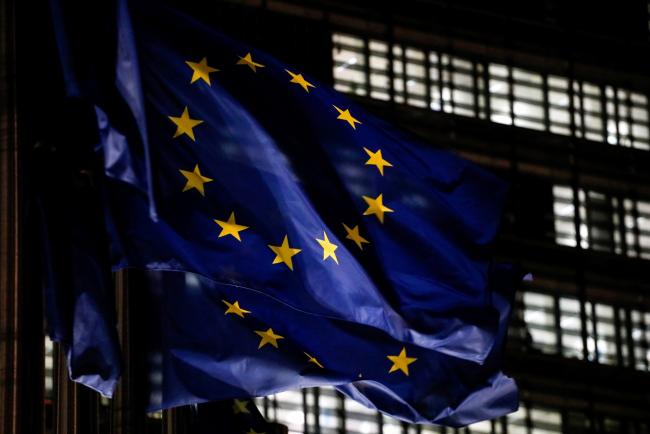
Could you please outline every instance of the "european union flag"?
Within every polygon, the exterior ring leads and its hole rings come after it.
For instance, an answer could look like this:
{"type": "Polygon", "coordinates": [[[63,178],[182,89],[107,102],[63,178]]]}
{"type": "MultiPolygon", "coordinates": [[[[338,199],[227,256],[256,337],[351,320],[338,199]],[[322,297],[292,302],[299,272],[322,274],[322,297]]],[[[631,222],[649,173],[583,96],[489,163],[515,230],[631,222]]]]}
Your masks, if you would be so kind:
{"type": "Polygon", "coordinates": [[[163,361],[163,382],[152,399],[151,409],[219,399],[262,395],[297,387],[333,384],[355,399],[404,420],[459,425],[503,415],[517,408],[516,385],[500,372],[499,364],[516,276],[510,268],[491,265],[488,248],[496,233],[505,191],[504,183],[472,164],[394,129],[302,71],[299,66],[284,64],[252,46],[241,43],[174,10],[149,3],[119,4],[117,15],[118,46],[115,78],[122,105],[97,99],[96,113],[105,167],[105,213],[115,269],[131,267],[193,274],[165,273],[152,275],[151,303],[158,315],[151,332],[163,361]]]}

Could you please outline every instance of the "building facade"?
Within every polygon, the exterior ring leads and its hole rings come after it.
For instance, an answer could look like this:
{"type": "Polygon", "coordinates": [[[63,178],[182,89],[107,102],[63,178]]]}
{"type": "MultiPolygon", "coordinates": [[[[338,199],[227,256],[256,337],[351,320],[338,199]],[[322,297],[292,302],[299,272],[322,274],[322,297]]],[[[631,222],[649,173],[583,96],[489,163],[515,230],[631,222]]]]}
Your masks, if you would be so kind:
{"type": "Polygon", "coordinates": [[[457,430],[404,424],[367,409],[327,389],[288,392],[261,400],[267,417],[287,424],[293,433],[404,434],[426,432],[501,433],[645,433],[650,431],[650,302],[647,272],[650,268],[650,119],[648,115],[649,61],[648,4],[640,1],[620,5],[546,1],[535,4],[424,1],[388,6],[359,2],[268,2],[257,6],[266,8],[266,19],[293,23],[295,35],[308,26],[314,40],[293,48],[293,58],[301,63],[301,54],[331,60],[312,72],[384,118],[402,126],[435,145],[448,148],[492,170],[510,182],[511,192],[497,251],[502,258],[519,263],[534,276],[518,296],[506,356],[507,371],[520,382],[521,410],[507,417],[457,430]]]}
{"type": "MultiPolygon", "coordinates": [[[[267,418],[286,424],[292,434],[392,434],[461,433],[538,434],[565,433],[650,433],[650,39],[648,2],[637,1],[609,5],[582,1],[499,2],[415,0],[388,3],[364,1],[233,0],[209,5],[187,0],[177,6],[261,47],[349,96],[372,112],[408,130],[434,146],[447,148],[497,173],[512,185],[500,236],[494,251],[499,258],[518,263],[534,276],[517,296],[505,358],[506,372],[517,380],[521,390],[521,410],[504,418],[458,429],[406,424],[369,410],[331,389],[305,389],[257,399],[267,418]]],[[[85,432],[80,425],[93,432],[187,432],[188,409],[149,415],[125,409],[137,404],[136,367],[128,367],[116,400],[102,400],[77,386],[66,385],[66,371],[56,348],[46,341],[42,384],[45,400],[43,429],[47,432],[85,432]]],[[[134,276],[120,275],[116,277],[120,331],[129,361],[138,358],[130,326],[129,303],[134,303],[124,291],[134,276]]]]}

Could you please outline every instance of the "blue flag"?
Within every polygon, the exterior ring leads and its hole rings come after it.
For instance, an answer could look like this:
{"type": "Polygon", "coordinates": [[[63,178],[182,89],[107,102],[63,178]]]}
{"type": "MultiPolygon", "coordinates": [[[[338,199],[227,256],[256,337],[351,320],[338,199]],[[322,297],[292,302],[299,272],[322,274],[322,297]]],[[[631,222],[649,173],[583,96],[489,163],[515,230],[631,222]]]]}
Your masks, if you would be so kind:
{"type": "MultiPolygon", "coordinates": [[[[149,410],[234,397],[262,396],[293,388],[332,385],[357,401],[395,417],[412,422],[430,422],[451,426],[460,426],[505,414],[517,407],[517,391],[513,381],[499,372],[498,362],[509,311],[502,293],[494,291],[494,307],[501,308],[500,337],[490,359],[482,365],[428,349],[403,343],[374,328],[301,312],[262,294],[222,284],[195,274],[183,273],[149,272],[147,326],[150,378],[157,380],[150,384],[149,410]]],[[[492,284],[511,289],[514,282],[509,268],[499,267],[494,269],[492,284]]]]}
{"type": "MultiPolygon", "coordinates": [[[[162,294],[157,341],[165,361],[164,380],[150,408],[272,393],[289,388],[331,384],[358,400],[404,420],[461,425],[502,415],[518,407],[515,383],[500,373],[499,363],[516,275],[510,268],[491,266],[489,248],[497,229],[506,188],[500,180],[468,162],[407,135],[367,113],[296,66],[282,63],[253,46],[243,44],[172,9],[136,2],[129,11],[121,0],[117,9],[117,56],[114,91],[120,99],[99,98],[94,101],[105,167],[104,203],[114,267],[195,273],[191,284],[165,272],[157,285],[162,294]]],[[[88,92],[89,99],[104,92],[88,92]]]]}

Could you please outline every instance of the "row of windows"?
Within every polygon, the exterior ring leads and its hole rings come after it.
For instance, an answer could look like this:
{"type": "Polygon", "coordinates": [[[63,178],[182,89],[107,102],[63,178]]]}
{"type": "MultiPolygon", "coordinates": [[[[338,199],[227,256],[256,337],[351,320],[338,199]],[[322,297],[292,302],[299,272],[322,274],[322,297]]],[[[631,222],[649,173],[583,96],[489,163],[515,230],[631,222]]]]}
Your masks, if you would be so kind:
{"type": "Polygon", "coordinates": [[[598,363],[630,367],[640,370],[650,371],[650,313],[639,309],[615,306],[587,301],[581,302],[576,297],[563,296],[538,292],[526,291],[521,294],[519,300],[519,312],[523,312],[523,319],[531,346],[542,352],[593,361],[598,363]]]}
{"type": "Polygon", "coordinates": [[[616,253],[628,256],[650,259],[650,202],[637,200],[589,190],[579,189],[575,191],[571,187],[558,185],[553,187],[553,206],[555,237],[556,243],[563,245],[616,253]],[[579,211],[576,216],[576,205],[579,211]]]}
{"type": "Polygon", "coordinates": [[[337,90],[382,100],[389,100],[414,106],[488,120],[498,123],[568,135],[611,144],[650,150],[648,104],[646,95],[615,87],[566,77],[545,74],[497,63],[472,60],[436,51],[427,51],[412,47],[338,33],[333,33],[334,82],[337,90]]]}
{"type": "Polygon", "coordinates": [[[430,425],[416,425],[404,423],[376,412],[361,405],[330,388],[314,388],[280,393],[269,397],[258,399],[258,404],[268,419],[287,425],[291,434],[432,434],[436,433],[455,434],[531,434],[584,433],[588,432],[650,434],[648,423],[636,421],[625,421],[602,415],[590,417],[579,411],[561,411],[521,402],[519,411],[497,420],[480,422],[461,429],[446,428],[430,425]]]}

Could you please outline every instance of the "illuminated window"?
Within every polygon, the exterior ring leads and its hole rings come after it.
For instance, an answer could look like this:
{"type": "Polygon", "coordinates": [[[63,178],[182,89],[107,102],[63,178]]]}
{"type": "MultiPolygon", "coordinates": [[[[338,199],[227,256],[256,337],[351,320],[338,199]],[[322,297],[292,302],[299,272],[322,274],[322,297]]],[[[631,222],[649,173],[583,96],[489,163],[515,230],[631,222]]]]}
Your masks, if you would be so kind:
{"type": "Polygon", "coordinates": [[[638,256],[645,259],[650,259],[650,201],[639,201],[625,200],[625,221],[627,245],[635,247],[627,250],[628,256],[638,256]]]}
{"type": "Polygon", "coordinates": [[[529,412],[532,428],[529,434],[554,434],[562,432],[561,416],[560,412],[547,409],[532,407],[529,412]]]}
{"type": "MultiPolygon", "coordinates": [[[[344,399],[344,407],[346,415],[346,433],[363,434],[376,434],[380,432],[379,428],[377,412],[362,405],[351,399],[344,399]]],[[[401,431],[395,434],[402,434],[401,431]]],[[[385,427],[383,432],[386,432],[385,427]]]]}
{"type": "Polygon", "coordinates": [[[361,95],[366,95],[367,91],[367,84],[365,72],[365,66],[366,58],[364,54],[364,39],[350,35],[338,34],[333,34],[333,55],[334,65],[335,89],[339,91],[361,95]]]}
{"type": "Polygon", "coordinates": [[[341,399],[333,388],[319,388],[319,425],[322,433],[339,433],[342,427],[340,414],[342,407],[341,399]]]}
{"type": "Polygon", "coordinates": [[[574,247],[579,243],[582,248],[622,254],[632,257],[650,259],[650,201],[637,201],[594,191],[578,190],[578,204],[579,208],[578,219],[579,234],[576,233],[574,190],[570,187],[555,185],[553,189],[554,204],[553,209],[554,217],[555,240],[557,244],[574,247]]]}
{"type": "Polygon", "coordinates": [[[334,32],[333,37],[334,82],[336,90],[386,101],[392,98],[394,102],[465,116],[482,118],[497,123],[565,135],[574,135],[579,138],[650,151],[650,138],[647,96],[638,92],[556,75],[549,75],[504,64],[471,60],[439,51],[433,51],[397,44],[390,45],[383,41],[334,32]]]}
{"type": "Polygon", "coordinates": [[[557,353],[557,342],[554,309],[554,298],[549,295],[532,292],[523,292],[524,312],[524,320],[535,347],[546,353],[557,353]]]}
{"type": "Polygon", "coordinates": [[[550,132],[557,134],[567,135],[571,135],[571,124],[570,119],[569,102],[568,85],[569,81],[567,78],[555,76],[549,76],[547,80],[548,90],[549,118],[550,132]]]}
{"type": "Polygon", "coordinates": [[[543,102],[544,98],[542,86],[542,75],[517,68],[512,68],[513,94],[513,100],[514,123],[516,126],[540,130],[545,130],[544,119],[544,106],[543,102]]]}
{"type": "Polygon", "coordinates": [[[299,434],[304,432],[304,427],[305,413],[303,407],[303,395],[301,391],[287,391],[271,396],[275,401],[274,409],[275,411],[275,421],[276,421],[285,425],[289,428],[289,432],[293,434],[299,434]]]}
{"type": "Polygon", "coordinates": [[[389,417],[382,417],[383,421],[382,434],[403,434],[402,422],[396,419],[389,417]]]}
{"type": "Polygon", "coordinates": [[[474,79],[476,74],[473,63],[468,60],[456,57],[452,57],[449,63],[449,74],[451,78],[451,99],[453,102],[453,113],[464,116],[477,117],[477,96],[480,90],[476,88],[474,79]]]}
{"type": "Polygon", "coordinates": [[[647,98],[645,95],[622,89],[617,89],[607,85],[606,91],[607,129],[607,142],[611,144],[617,144],[628,147],[632,147],[645,150],[650,150],[648,132],[648,111],[647,98]]]}
{"type": "Polygon", "coordinates": [[[369,43],[369,48],[370,52],[369,56],[370,78],[370,97],[381,100],[390,100],[390,93],[389,78],[387,72],[389,70],[388,55],[388,45],[382,41],[372,40],[369,43]]]}
{"type": "Polygon", "coordinates": [[[490,421],[484,421],[472,424],[467,427],[469,433],[474,434],[491,434],[493,433],[492,428],[492,422],[490,421]]]}
{"type": "Polygon", "coordinates": [[[53,399],[53,386],[54,364],[54,345],[47,335],[44,340],[44,384],[44,395],[46,399],[53,399]]]}
{"type": "Polygon", "coordinates": [[[573,97],[574,115],[575,135],[589,140],[600,141],[604,140],[603,129],[603,115],[601,95],[601,89],[596,85],[586,82],[573,81],[573,97]]]}
{"type": "Polygon", "coordinates": [[[590,336],[590,342],[595,341],[595,348],[597,351],[597,357],[599,362],[605,364],[617,364],[616,337],[614,319],[614,307],[596,303],[593,307],[595,312],[595,336],[590,336]]]}
{"type": "Polygon", "coordinates": [[[403,51],[405,65],[404,69],[405,73],[404,80],[405,80],[406,100],[407,104],[419,107],[427,107],[426,81],[425,52],[409,48],[407,48],[403,51]]]}
{"type": "MultiPolygon", "coordinates": [[[[622,420],[606,414],[597,413],[592,420],[583,413],[539,406],[528,401],[522,401],[517,411],[496,420],[478,422],[463,428],[448,428],[424,424],[419,425],[409,424],[368,409],[328,387],[305,389],[307,400],[302,400],[303,391],[295,391],[285,392],[256,400],[265,410],[265,417],[269,420],[287,424],[291,433],[300,434],[311,434],[315,433],[340,434],[378,433],[387,434],[492,434],[504,433],[513,434],[558,434],[564,432],[589,432],[595,426],[603,427],[604,432],[621,432],[622,420]],[[298,415],[287,416],[286,409],[305,415],[321,416],[321,425],[317,428],[310,424],[306,426],[297,420],[298,415]],[[318,406],[313,405],[317,401],[310,401],[310,396],[319,397],[318,406]],[[322,418],[324,411],[332,421],[322,418]]],[[[633,432],[643,433],[647,426],[637,421],[625,421],[641,429],[633,432]]]]}
{"type": "Polygon", "coordinates": [[[650,370],[650,313],[646,313],[636,310],[632,310],[631,313],[632,337],[634,349],[633,350],[633,358],[636,368],[642,370],[650,370]]]}
{"type": "Polygon", "coordinates": [[[553,295],[528,290],[523,292],[521,308],[523,312],[523,317],[528,335],[528,342],[533,348],[548,354],[560,354],[565,357],[582,359],[585,353],[588,360],[604,364],[628,366],[641,370],[650,370],[650,313],[637,310],[588,301],[584,302],[585,321],[584,326],[581,317],[581,303],[577,298],[553,295]],[[586,349],[583,344],[583,330],[586,338],[586,349]],[[555,319],[558,311],[559,318],[555,319]]]}
{"type": "Polygon", "coordinates": [[[507,415],[507,430],[508,434],[528,434],[526,419],[526,408],[524,405],[520,405],[519,409],[515,412],[507,415]]]}
{"type": "Polygon", "coordinates": [[[510,102],[510,95],[512,91],[509,78],[510,69],[503,65],[495,64],[490,64],[488,69],[489,73],[490,110],[491,115],[490,119],[494,122],[511,125],[512,123],[512,112],[510,102]]]}
{"type": "MultiPolygon", "coordinates": [[[[567,186],[559,186],[557,185],[553,187],[554,205],[554,214],[555,240],[557,244],[575,247],[577,244],[578,236],[575,229],[575,223],[574,218],[575,214],[574,195],[573,189],[567,186]]],[[[580,234],[581,246],[587,249],[589,245],[587,225],[581,222],[579,232],[580,234]]],[[[584,192],[579,191],[579,199],[580,217],[586,216],[586,211],[584,205],[584,192]]]]}
{"type": "Polygon", "coordinates": [[[580,304],[578,300],[573,298],[562,297],[559,301],[560,315],[561,343],[562,341],[561,352],[564,357],[571,358],[583,358],[582,325],[580,315],[580,304]]]}

